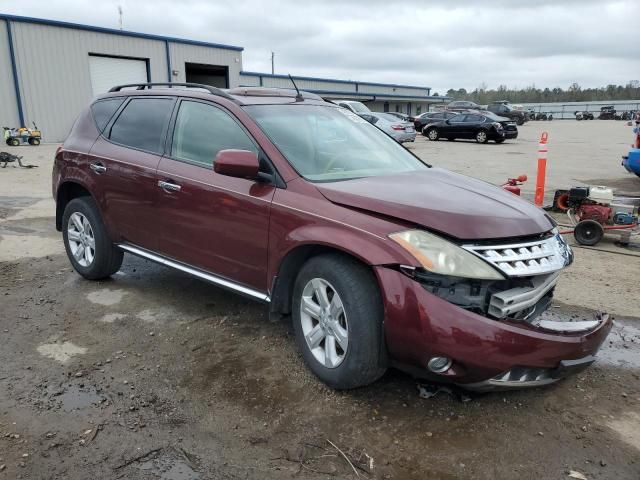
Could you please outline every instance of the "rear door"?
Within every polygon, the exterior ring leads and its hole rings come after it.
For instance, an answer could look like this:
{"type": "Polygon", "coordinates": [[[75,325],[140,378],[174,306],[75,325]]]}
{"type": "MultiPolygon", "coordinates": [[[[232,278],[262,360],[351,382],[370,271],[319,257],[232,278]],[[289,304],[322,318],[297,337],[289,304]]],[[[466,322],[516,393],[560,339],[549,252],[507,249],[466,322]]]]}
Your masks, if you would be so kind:
{"type": "Polygon", "coordinates": [[[131,97],[104,128],[102,134],[95,143],[90,152],[90,167],[102,196],[104,220],[115,242],[128,242],[152,250],[156,248],[156,239],[153,233],[157,213],[153,206],[157,191],[155,173],[164,149],[167,128],[175,102],[173,97],[131,97]]]}
{"type": "Polygon", "coordinates": [[[275,189],[271,184],[221,175],[213,171],[213,162],[218,151],[226,149],[250,150],[262,155],[256,143],[232,114],[223,108],[207,102],[183,99],[179,104],[166,155],[161,161],[157,173],[157,182],[163,182],[164,187],[156,186],[158,194],[157,207],[159,214],[157,223],[158,253],[200,269],[213,273],[261,292],[267,292],[267,263],[270,208],[275,189]]]}

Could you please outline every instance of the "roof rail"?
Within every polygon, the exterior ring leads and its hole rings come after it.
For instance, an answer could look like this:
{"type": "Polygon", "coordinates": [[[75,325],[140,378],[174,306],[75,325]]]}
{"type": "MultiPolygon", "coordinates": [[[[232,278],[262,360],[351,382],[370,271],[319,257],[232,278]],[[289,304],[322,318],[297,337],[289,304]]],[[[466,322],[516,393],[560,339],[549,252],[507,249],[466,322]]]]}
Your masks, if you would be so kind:
{"type": "Polygon", "coordinates": [[[194,88],[198,88],[206,90],[213,95],[219,96],[230,100],[236,103],[240,103],[236,99],[224,91],[218,88],[209,85],[194,83],[156,82],[155,82],[153,83],[143,83],[127,84],[115,86],[110,89],[109,92],[120,92],[123,88],[138,87],[135,89],[139,90],[150,89],[155,86],[163,86],[171,88],[175,86],[194,88]]]}

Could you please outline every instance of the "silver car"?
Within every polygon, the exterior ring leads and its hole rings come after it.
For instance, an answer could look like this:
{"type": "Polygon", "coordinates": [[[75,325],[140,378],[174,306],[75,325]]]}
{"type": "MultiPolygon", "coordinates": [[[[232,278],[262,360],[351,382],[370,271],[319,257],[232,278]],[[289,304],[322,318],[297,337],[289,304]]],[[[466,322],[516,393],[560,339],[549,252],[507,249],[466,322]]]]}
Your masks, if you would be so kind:
{"type": "Polygon", "coordinates": [[[360,116],[382,130],[383,131],[400,143],[415,141],[416,136],[416,132],[413,124],[409,122],[403,121],[389,113],[370,112],[365,114],[360,114],[360,116]]]}

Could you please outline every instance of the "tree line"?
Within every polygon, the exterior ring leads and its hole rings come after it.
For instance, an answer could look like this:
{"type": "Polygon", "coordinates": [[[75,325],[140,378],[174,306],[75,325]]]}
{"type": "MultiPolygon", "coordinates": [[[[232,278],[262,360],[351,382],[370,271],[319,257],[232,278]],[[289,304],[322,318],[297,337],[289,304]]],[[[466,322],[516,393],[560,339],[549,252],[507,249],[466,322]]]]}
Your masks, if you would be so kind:
{"type": "Polygon", "coordinates": [[[514,103],[539,103],[562,102],[604,101],[619,100],[640,100],[640,80],[631,80],[625,86],[610,84],[605,87],[593,88],[583,88],[577,83],[573,83],[565,90],[559,87],[541,89],[533,85],[520,89],[509,88],[505,85],[501,85],[496,89],[488,89],[484,83],[472,91],[468,91],[464,88],[447,90],[446,95],[456,100],[467,100],[482,104],[487,104],[494,101],[507,100],[514,103]]]}

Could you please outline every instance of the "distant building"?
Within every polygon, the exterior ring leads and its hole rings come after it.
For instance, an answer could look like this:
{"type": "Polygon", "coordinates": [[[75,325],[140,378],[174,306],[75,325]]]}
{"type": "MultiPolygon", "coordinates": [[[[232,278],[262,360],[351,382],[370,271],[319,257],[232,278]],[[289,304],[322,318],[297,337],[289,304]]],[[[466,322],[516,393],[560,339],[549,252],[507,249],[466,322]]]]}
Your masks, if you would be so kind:
{"type": "MultiPolygon", "coordinates": [[[[201,83],[223,88],[239,86],[293,87],[287,76],[242,71],[242,47],[125,31],[64,22],[0,14],[0,38],[9,40],[0,43],[0,126],[23,126],[35,121],[43,133],[43,141],[56,142],[64,140],[80,110],[96,95],[105,92],[112,86],[120,84],[154,82],[188,82],[201,83]]],[[[448,98],[431,96],[429,87],[350,81],[293,76],[299,88],[332,99],[345,98],[365,102],[373,111],[397,111],[413,114],[428,110],[428,104],[445,102],[448,98]]]]}

